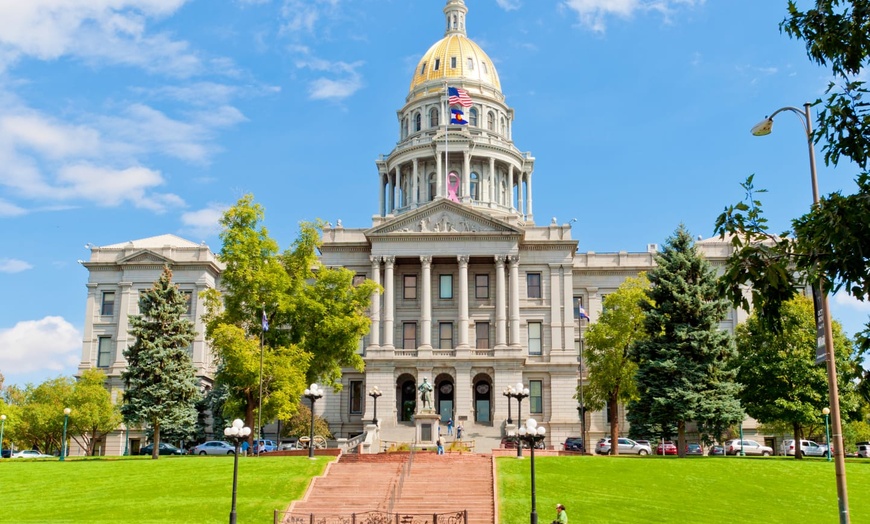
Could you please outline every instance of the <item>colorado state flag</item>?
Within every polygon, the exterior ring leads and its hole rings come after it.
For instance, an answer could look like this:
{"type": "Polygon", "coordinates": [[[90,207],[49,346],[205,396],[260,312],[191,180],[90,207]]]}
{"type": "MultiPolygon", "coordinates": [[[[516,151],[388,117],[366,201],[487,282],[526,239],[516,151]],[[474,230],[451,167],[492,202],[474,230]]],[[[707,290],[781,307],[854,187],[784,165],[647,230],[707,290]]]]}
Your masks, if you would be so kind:
{"type": "Polygon", "coordinates": [[[451,108],[452,114],[453,115],[451,121],[452,124],[461,125],[465,125],[468,123],[464,118],[464,114],[462,110],[454,108],[451,108]]]}

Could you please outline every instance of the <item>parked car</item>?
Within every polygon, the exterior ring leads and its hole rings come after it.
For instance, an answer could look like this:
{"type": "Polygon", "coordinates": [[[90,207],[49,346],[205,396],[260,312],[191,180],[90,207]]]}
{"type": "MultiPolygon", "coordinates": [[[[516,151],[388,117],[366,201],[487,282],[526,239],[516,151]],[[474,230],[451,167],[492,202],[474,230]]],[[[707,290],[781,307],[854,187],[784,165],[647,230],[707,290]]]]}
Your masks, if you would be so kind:
{"type": "Polygon", "coordinates": [[[297,449],[298,439],[296,438],[292,438],[279,444],[278,450],[293,450],[297,449]]]}
{"type": "MultiPolygon", "coordinates": [[[[631,439],[620,437],[618,440],[618,448],[619,454],[628,454],[647,455],[651,453],[651,448],[647,445],[642,445],[631,439]]],[[[611,438],[603,438],[596,444],[596,453],[601,454],[610,454],[611,450],[611,438]]]]}
{"type": "Polygon", "coordinates": [[[757,441],[745,439],[741,441],[740,439],[733,439],[725,442],[725,450],[728,455],[739,455],[742,448],[742,450],[744,455],[754,455],[769,456],[773,454],[773,451],[771,447],[759,444],[757,441]]]}
{"type": "Polygon", "coordinates": [[[581,437],[567,437],[562,448],[566,451],[583,451],[583,445],[581,437]]]}
{"type": "Polygon", "coordinates": [[[636,439],[635,442],[639,444],[639,445],[651,447],[649,448],[652,449],[652,446],[651,441],[647,440],[636,439]]]}
{"type": "Polygon", "coordinates": [[[859,457],[870,458],[870,442],[857,442],[857,456],[859,457]]]}
{"type": "Polygon", "coordinates": [[[208,441],[194,447],[192,454],[201,455],[232,455],[236,452],[234,446],[224,441],[208,441]]]}
{"type": "Polygon", "coordinates": [[[278,448],[273,440],[255,440],[253,446],[253,453],[265,453],[274,451],[278,448]]]}
{"type": "Polygon", "coordinates": [[[678,455],[678,449],[674,442],[670,441],[664,441],[660,442],[656,448],[656,455],[678,455]]]}
{"type": "Polygon", "coordinates": [[[690,443],[686,445],[685,455],[690,456],[703,456],[704,454],[703,448],[700,444],[696,443],[690,443]]]}
{"type": "Polygon", "coordinates": [[[54,458],[54,455],[45,454],[35,449],[30,450],[24,450],[16,452],[11,455],[11,458],[54,458]]]}
{"type": "Polygon", "coordinates": [[[724,446],[720,445],[713,445],[712,447],[711,445],[709,452],[709,456],[725,456],[725,450],[724,446]]]}
{"type": "MultiPolygon", "coordinates": [[[[185,455],[184,451],[172,445],[167,443],[162,442],[159,444],[158,455],[185,455]]],[[[153,443],[147,445],[140,448],[139,455],[152,455],[153,443]]]]}
{"type": "MultiPolygon", "coordinates": [[[[801,452],[803,456],[826,456],[827,452],[827,446],[818,444],[816,442],[809,440],[801,440],[800,442],[801,452]]],[[[795,439],[784,439],[780,445],[780,454],[795,456],[795,439]]]]}
{"type": "Polygon", "coordinates": [[[2,449],[2,451],[0,451],[0,457],[5,458],[11,458],[12,450],[10,449],[2,449]]]}

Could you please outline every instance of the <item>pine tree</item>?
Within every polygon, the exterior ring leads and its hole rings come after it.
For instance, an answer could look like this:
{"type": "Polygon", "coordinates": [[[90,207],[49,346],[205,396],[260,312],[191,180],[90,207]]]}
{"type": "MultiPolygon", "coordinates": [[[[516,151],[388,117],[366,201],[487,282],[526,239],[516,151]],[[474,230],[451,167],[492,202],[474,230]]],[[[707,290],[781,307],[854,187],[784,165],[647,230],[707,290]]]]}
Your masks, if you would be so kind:
{"type": "Polygon", "coordinates": [[[719,431],[743,418],[743,411],[736,397],[740,387],[734,381],[734,371],[728,364],[735,354],[733,337],[718,327],[728,311],[728,304],[717,292],[717,281],[710,264],[698,255],[689,232],[681,225],[656,257],[657,267],[647,274],[652,286],[646,293],[651,301],[642,303],[646,313],[645,328],[650,338],[635,345],[631,354],[638,364],[636,379],[640,399],[630,404],[628,417],[634,434],[644,430],[667,437],[677,433],[679,454],[684,454],[686,422],[697,421],[701,429],[719,431]]]}
{"type": "Polygon", "coordinates": [[[177,428],[185,426],[192,427],[196,424],[197,416],[195,405],[199,397],[198,385],[193,365],[187,349],[193,341],[195,334],[192,323],[186,318],[186,296],[172,282],[172,271],[167,267],[152,288],[141,294],[139,302],[140,315],[130,315],[129,320],[131,327],[129,333],[135,337],[135,343],[123,353],[129,364],[121,376],[125,384],[124,402],[121,411],[127,423],[147,423],[153,432],[153,445],[152,458],[157,459],[159,455],[160,431],[162,426],[177,428]]]}

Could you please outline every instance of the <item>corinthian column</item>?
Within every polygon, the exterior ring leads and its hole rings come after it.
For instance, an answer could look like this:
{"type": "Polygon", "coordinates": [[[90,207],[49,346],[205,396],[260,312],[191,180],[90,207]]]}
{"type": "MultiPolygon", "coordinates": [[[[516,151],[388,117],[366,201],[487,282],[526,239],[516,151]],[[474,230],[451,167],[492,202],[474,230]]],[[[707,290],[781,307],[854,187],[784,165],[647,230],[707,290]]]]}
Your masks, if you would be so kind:
{"type": "Polygon", "coordinates": [[[510,332],[510,346],[514,348],[520,348],[520,322],[519,299],[519,255],[512,255],[508,257],[510,277],[510,306],[509,310],[510,332]]]}
{"type": "Polygon", "coordinates": [[[496,275],[496,310],[495,314],[496,318],[496,348],[503,348],[506,344],[506,310],[505,267],[506,255],[495,255],[496,275]]]}
{"type": "Polygon", "coordinates": [[[431,266],[432,256],[421,256],[421,306],[420,329],[420,349],[431,349],[431,266]]]}
{"type": "Polygon", "coordinates": [[[457,257],[459,264],[459,331],[458,348],[468,348],[469,322],[469,318],[468,305],[469,301],[468,294],[468,271],[469,255],[461,255],[457,257]]]}
{"type": "Polygon", "coordinates": [[[384,303],[385,308],[384,317],[384,347],[388,349],[394,349],[393,339],[394,335],[393,323],[394,319],[394,276],[393,272],[395,260],[395,256],[387,256],[382,258],[385,264],[384,285],[385,292],[384,303]]]}
{"type": "MultiPolygon", "coordinates": [[[[371,315],[370,348],[377,348],[380,344],[380,292],[377,288],[372,294],[370,310],[371,315]]],[[[381,257],[377,256],[370,256],[372,271],[372,279],[376,284],[380,285],[380,269],[381,257]]]]}

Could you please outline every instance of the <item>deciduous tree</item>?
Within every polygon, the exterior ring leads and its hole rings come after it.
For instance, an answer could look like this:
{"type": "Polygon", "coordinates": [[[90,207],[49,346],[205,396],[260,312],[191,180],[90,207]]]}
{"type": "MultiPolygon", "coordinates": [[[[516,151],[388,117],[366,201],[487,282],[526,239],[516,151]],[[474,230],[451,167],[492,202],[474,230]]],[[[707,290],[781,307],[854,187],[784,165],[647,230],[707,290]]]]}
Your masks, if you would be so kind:
{"type": "Polygon", "coordinates": [[[101,369],[93,368],[85,371],[79,379],[75,382],[69,402],[69,406],[74,414],[69,421],[69,434],[80,446],[86,450],[88,455],[93,455],[95,451],[95,443],[104,435],[118,428],[122,420],[119,407],[112,402],[111,396],[104,383],[106,378],[105,374],[101,369]]]}

